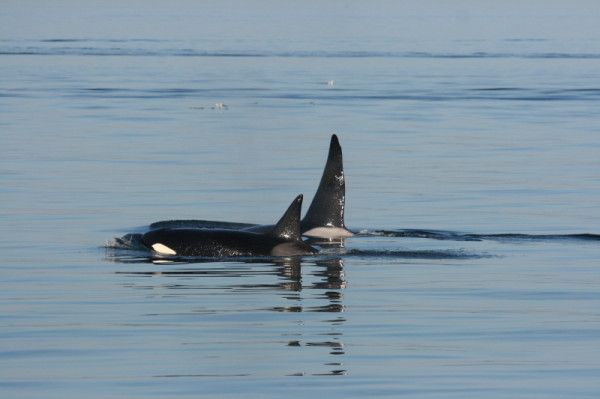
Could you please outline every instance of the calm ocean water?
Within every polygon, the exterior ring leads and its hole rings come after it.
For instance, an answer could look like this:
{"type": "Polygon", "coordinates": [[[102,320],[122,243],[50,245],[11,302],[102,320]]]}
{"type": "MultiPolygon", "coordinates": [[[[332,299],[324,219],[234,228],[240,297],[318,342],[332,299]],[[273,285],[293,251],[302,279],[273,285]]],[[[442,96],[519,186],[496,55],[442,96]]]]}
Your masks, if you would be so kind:
{"type": "Polygon", "coordinates": [[[0,395],[4,398],[152,398],[305,398],[312,394],[338,398],[391,397],[440,398],[597,398],[600,394],[600,35],[600,5],[590,2],[463,2],[449,7],[444,1],[406,2],[217,2],[167,1],[87,2],[4,1],[0,6],[0,271],[0,395]],[[297,194],[304,193],[308,205],[319,181],[331,133],[338,134],[344,151],[347,190],[346,225],[365,234],[346,239],[345,248],[302,259],[152,264],[145,253],[111,248],[113,237],[146,229],[149,223],[167,219],[203,219],[272,224],[297,194]]]}

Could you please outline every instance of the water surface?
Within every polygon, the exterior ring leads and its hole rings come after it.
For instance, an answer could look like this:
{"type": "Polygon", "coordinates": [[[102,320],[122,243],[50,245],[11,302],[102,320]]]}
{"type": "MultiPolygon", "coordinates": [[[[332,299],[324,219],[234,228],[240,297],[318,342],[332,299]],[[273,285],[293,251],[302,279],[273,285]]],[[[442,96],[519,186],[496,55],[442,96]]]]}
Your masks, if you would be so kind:
{"type": "Polygon", "coordinates": [[[0,5],[0,190],[2,290],[0,296],[0,389],[4,397],[289,397],[305,398],[313,393],[333,397],[497,398],[501,397],[592,398],[600,394],[599,184],[600,150],[598,111],[600,96],[599,7],[588,2],[466,3],[450,7],[443,2],[304,2],[300,4],[221,2],[69,2],[9,2],[0,5]],[[300,259],[252,259],[158,262],[145,252],[112,248],[113,238],[146,229],[151,222],[172,219],[203,219],[250,223],[274,223],[296,195],[303,193],[308,205],[317,187],[332,132],[338,134],[344,151],[347,191],[346,226],[362,233],[346,240],[343,247],[300,259]]]}

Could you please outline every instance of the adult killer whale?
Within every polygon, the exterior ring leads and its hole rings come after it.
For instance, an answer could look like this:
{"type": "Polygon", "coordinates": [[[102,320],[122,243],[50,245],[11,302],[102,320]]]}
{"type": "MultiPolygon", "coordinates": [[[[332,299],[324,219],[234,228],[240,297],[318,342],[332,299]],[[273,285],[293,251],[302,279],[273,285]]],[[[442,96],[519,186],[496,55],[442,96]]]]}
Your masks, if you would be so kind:
{"type": "MultiPolygon", "coordinates": [[[[344,175],[342,150],[337,137],[334,133],[331,137],[327,161],[318,188],[305,216],[300,223],[301,235],[328,238],[341,238],[355,235],[345,227],[344,221],[345,199],[345,179],[344,175]]],[[[193,227],[239,229],[252,232],[267,232],[272,229],[273,225],[255,225],[251,224],[201,220],[171,220],[152,223],[149,228],[154,229],[164,227],[193,227]]]]}
{"type": "Polygon", "coordinates": [[[275,226],[265,232],[256,232],[244,230],[226,229],[180,228],[162,228],[151,230],[141,236],[141,241],[143,245],[161,255],[208,257],[265,256],[289,256],[313,254],[318,251],[301,239],[300,228],[300,215],[303,196],[298,195],[275,226]]]}

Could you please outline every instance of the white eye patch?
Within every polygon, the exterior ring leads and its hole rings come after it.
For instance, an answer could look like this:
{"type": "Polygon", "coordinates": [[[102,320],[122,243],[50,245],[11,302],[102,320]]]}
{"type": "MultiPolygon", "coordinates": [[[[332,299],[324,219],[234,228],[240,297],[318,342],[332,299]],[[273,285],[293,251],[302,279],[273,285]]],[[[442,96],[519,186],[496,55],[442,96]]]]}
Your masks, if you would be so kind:
{"type": "Polygon", "coordinates": [[[152,245],[152,249],[156,252],[161,254],[170,255],[176,255],[176,252],[170,248],[160,243],[157,243],[152,245]]]}

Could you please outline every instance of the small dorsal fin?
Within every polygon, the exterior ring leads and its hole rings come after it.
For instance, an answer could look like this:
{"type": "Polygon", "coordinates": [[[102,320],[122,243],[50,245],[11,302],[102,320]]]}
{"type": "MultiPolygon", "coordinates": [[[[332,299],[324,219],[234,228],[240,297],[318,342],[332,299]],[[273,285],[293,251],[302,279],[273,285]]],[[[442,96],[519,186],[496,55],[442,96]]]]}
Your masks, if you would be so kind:
{"type": "Polygon", "coordinates": [[[345,229],[344,220],[345,194],[345,180],[344,176],[342,150],[337,137],[334,133],[331,138],[328,157],[319,186],[311,204],[302,222],[302,231],[306,231],[312,228],[321,227],[336,227],[345,229]]]}
{"type": "Polygon", "coordinates": [[[300,218],[303,195],[298,195],[292,202],[284,214],[271,231],[270,235],[292,241],[297,241],[301,240],[300,223],[300,218]]]}

